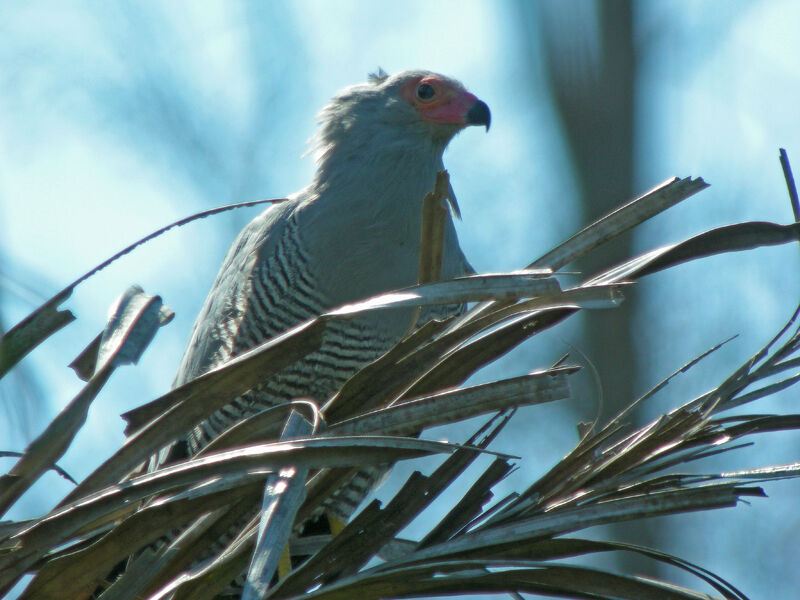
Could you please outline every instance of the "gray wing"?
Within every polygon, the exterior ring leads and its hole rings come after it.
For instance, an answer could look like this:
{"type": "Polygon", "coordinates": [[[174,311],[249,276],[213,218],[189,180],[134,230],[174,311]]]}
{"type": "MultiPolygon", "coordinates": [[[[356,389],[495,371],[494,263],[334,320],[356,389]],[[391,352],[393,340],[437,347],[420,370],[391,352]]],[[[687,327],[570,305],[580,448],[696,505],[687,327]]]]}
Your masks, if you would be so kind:
{"type": "Polygon", "coordinates": [[[271,207],[250,222],[240,233],[229,249],[213,285],[195,322],[185,351],[173,383],[173,388],[187,382],[230,358],[234,352],[241,330],[241,326],[249,311],[253,277],[264,257],[278,252],[284,230],[296,203],[290,200],[271,207]]]}
{"type": "MultiPolygon", "coordinates": [[[[293,200],[272,206],[250,222],[239,234],[227,252],[213,285],[195,322],[172,386],[177,387],[195,378],[225,361],[233,355],[241,334],[242,324],[248,319],[253,277],[266,256],[277,254],[289,219],[296,205],[293,200]]],[[[148,468],[150,472],[161,465],[187,458],[189,454],[188,438],[176,442],[162,449],[149,460],[148,468]]]]}

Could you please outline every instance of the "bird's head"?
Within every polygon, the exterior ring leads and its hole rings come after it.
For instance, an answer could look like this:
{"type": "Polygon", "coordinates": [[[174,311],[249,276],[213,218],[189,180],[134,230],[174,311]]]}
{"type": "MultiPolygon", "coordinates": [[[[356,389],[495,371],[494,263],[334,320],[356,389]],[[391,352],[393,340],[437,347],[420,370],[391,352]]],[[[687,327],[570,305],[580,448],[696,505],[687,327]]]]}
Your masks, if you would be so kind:
{"type": "Polygon", "coordinates": [[[483,125],[489,130],[491,115],[487,105],[465,89],[461,83],[453,79],[435,73],[419,71],[403,72],[393,77],[385,77],[383,83],[378,83],[379,87],[384,87],[383,93],[400,99],[397,108],[398,113],[406,112],[403,118],[411,123],[417,122],[426,126],[433,136],[450,138],[461,129],[471,125],[483,125]]]}
{"type": "Polygon", "coordinates": [[[390,76],[382,71],[370,76],[369,82],[343,89],[320,114],[321,129],[317,141],[317,150],[325,154],[337,147],[373,152],[378,148],[392,149],[431,148],[442,151],[455,134],[471,125],[484,125],[488,131],[491,117],[488,106],[468,91],[457,80],[432,72],[415,70],[401,72],[390,76]]]}

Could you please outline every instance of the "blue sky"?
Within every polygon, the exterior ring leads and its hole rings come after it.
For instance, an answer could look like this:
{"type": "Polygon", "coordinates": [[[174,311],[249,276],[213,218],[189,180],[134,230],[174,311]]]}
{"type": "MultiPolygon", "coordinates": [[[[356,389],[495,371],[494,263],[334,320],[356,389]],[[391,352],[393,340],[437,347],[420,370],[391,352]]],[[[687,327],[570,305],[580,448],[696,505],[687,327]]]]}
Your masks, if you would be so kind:
{"type": "MultiPolygon", "coordinates": [[[[458,230],[466,254],[479,272],[521,268],[583,225],[574,214],[577,190],[539,63],[525,61],[513,2],[304,2],[281,3],[172,2],[163,4],[7,2],[0,7],[0,296],[7,324],[13,323],[61,287],[131,241],[191,212],[234,201],[282,196],[305,185],[314,169],[310,157],[301,158],[314,128],[314,114],[338,88],[360,81],[379,65],[389,72],[420,66],[456,77],[492,108],[492,131],[467,130],[452,143],[445,158],[464,216],[458,230]]],[[[765,2],[637,2],[637,49],[644,78],[639,88],[637,188],[643,191],[671,176],[703,176],[713,187],[642,227],[635,241],[641,251],[737,220],[792,220],[777,156],[778,147],[786,147],[799,173],[800,4],[788,0],[765,2]]],[[[84,476],[123,441],[120,413],[167,390],[192,324],[230,239],[257,210],[243,210],[168,233],[81,286],[68,304],[79,320],[26,359],[24,367],[39,380],[46,403],[32,406],[27,420],[11,417],[0,422],[2,448],[21,448],[81,387],[65,365],[102,327],[108,305],[132,282],[164,297],[178,317],[160,333],[137,367],[120,370],[91,410],[88,424],[62,463],[76,477],[84,476]]],[[[798,299],[797,248],[790,246],[706,260],[644,281],[639,315],[642,355],[648,368],[636,383],[641,392],[696,354],[734,333],[743,334],[733,345],[709,359],[706,369],[676,380],[652,410],[663,411],[707,388],[763,344],[791,313],[798,299]],[[695,315],[674,306],[705,310],[699,323],[695,315]]],[[[789,503],[799,490],[793,482],[769,485],[770,499],[718,515],[683,518],[692,526],[711,523],[715,533],[681,534],[669,548],[720,572],[757,597],[763,583],[749,561],[739,565],[744,542],[766,552],[772,542],[791,550],[782,533],[799,525],[789,503]],[[758,526],[758,539],[743,533],[758,526]]],[[[505,444],[530,449],[517,483],[542,471],[575,443],[574,416],[558,407],[523,413],[505,444]],[[532,439],[520,437],[539,423],[549,423],[532,439]]],[[[515,374],[544,364],[579,337],[574,324],[542,336],[486,375],[515,374]]],[[[55,475],[47,475],[11,517],[27,517],[45,510],[68,486],[55,475]]],[[[798,444],[792,437],[777,437],[747,457],[750,465],[793,461],[798,444]]],[[[800,584],[792,570],[765,562],[755,570],[777,582],[776,598],[800,584]]],[[[789,394],[753,408],[790,412],[797,395],[789,394]]]]}

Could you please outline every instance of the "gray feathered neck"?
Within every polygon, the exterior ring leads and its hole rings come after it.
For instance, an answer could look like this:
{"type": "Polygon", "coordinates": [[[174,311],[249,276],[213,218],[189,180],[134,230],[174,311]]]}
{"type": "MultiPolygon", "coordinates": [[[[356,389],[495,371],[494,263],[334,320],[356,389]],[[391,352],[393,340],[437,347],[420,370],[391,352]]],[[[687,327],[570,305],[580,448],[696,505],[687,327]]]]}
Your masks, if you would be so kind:
{"type": "MultiPolygon", "coordinates": [[[[432,189],[436,171],[443,169],[442,154],[452,135],[435,131],[429,124],[422,121],[417,112],[401,95],[401,87],[412,78],[427,75],[426,71],[408,71],[391,76],[380,70],[369,78],[369,82],[349,87],[341,91],[318,113],[319,129],[312,141],[312,151],[318,167],[313,184],[319,194],[327,190],[348,190],[348,198],[357,201],[366,193],[373,195],[369,202],[404,202],[403,198],[386,197],[381,191],[392,190],[401,196],[406,189],[408,194],[415,194],[420,204],[424,193],[432,189]]],[[[375,210],[383,212],[390,207],[373,206],[375,210]]]]}

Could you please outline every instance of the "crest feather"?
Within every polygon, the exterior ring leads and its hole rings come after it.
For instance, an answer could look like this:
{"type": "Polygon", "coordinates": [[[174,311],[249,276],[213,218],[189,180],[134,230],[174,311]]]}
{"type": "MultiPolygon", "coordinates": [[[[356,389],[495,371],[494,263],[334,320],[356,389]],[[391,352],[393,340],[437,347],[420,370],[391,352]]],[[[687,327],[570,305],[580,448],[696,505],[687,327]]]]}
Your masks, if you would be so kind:
{"type": "Polygon", "coordinates": [[[389,76],[387,72],[383,68],[379,66],[376,72],[368,74],[368,81],[376,85],[382,84],[389,76]]]}

